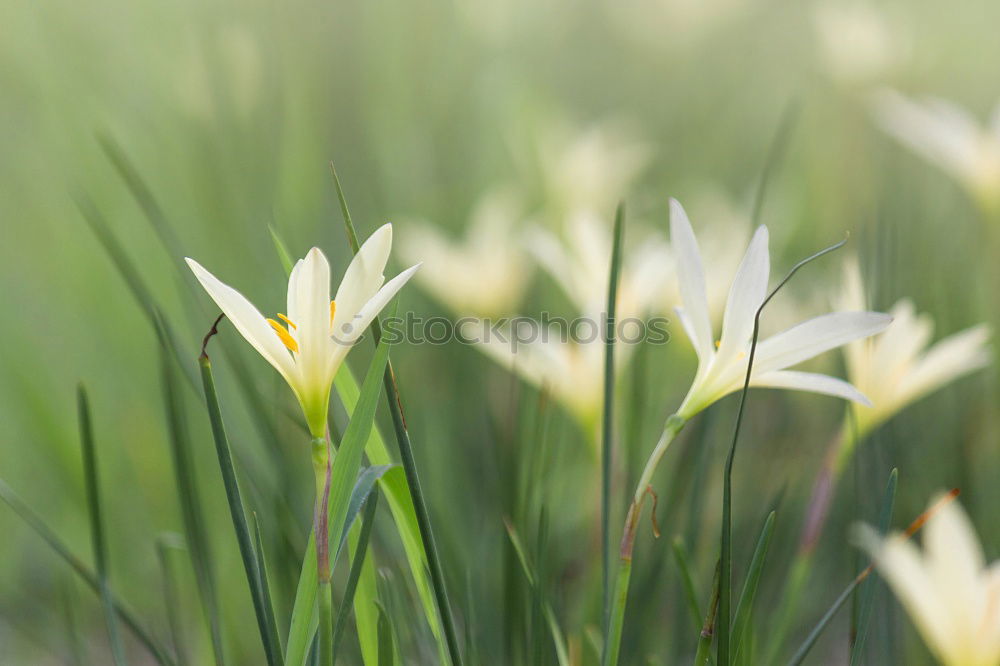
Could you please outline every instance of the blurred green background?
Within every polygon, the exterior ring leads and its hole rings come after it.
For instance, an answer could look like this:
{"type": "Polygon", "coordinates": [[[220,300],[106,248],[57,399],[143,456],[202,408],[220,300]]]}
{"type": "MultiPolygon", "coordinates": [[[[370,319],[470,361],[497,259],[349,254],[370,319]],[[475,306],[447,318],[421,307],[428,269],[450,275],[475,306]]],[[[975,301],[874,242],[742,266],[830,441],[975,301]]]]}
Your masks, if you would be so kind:
{"type": "MultiPolygon", "coordinates": [[[[99,209],[177,332],[194,370],[197,347],[215,308],[178,269],[181,252],[195,257],[269,313],[283,308],[285,278],[268,230],[273,225],[297,257],[320,245],[339,276],[350,256],[327,163],[335,162],[361,234],[394,220],[398,241],[418,218],[459,236],[482,197],[499,186],[517,191],[526,218],[557,230],[580,196],[610,225],[618,198],[629,202],[629,225],[666,232],[668,195],[685,203],[697,231],[721,205],[748,224],[755,193],[782,118],[790,118],[784,150],[774,164],[760,219],[771,228],[774,273],[851,232],[850,251],[860,255],[876,309],[907,295],[936,320],[938,336],[998,317],[989,223],[956,184],[878,131],[867,108],[870,93],[883,86],[952,98],[983,118],[1000,96],[1000,4],[990,1],[837,3],[736,0],[320,2],[177,2],[158,5],[102,0],[90,3],[9,1],[0,6],[0,282],[2,286],[0,374],[0,475],[88,562],[90,549],[74,403],[75,385],[82,380],[91,394],[110,540],[111,584],[160,637],[168,632],[155,539],[182,530],[164,417],[160,351],[153,329],[79,211],[84,199],[99,209]],[[168,219],[174,245],[162,243],[102,143],[126,155],[168,219]],[[604,153],[573,155],[574,140],[596,130],[608,140],[604,153]],[[862,42],[843,41],[837,11],[862,15],[862,42]],[[646,156],[639,169],[617,162],[614,154],[634,146],[646,156]]],[[[537,546],[537,510],[545,505],[544,566],[547,594],[583,663],[594,663],[588,632],[599,626],[596,465],[590,433],[473,347],[400,345],[392,353],[459,620],[482,664],[555,663],[526,628],[531,595],[507,545],[502,517],[514,516],[525,539],[537,546]]],[[[796,637],[804,635],[862,563],[845,536],[853,519],[873,520],[890,467],[901,469],[896,525],[905,525],[940,488],[959,486],[991,557],[999,553],[995,367],[949,387],[895,418],[862,447],[836,504],[796,637]]],[[[735,411],[732,397],[690,426],[657,476],[663,539],[639,539],[623,663],[689,663],[695,642],[668,547],[674,534],[685,535],[705,604],[716,553],[721,466],[735,411]]],[[[275,373],[225,326],[215,372],[249,500],[261,517],[277,588],[279,625],[284,627],[311,513],[312,489],[306,436],[284,415],[296,407],[275,373]],[[239,388],[234,358],[242,362],[280,431],[279,442],[263,437],[239,388]]],[[[765,634],[770,600],[777,599],[813,477],[845,407],[831,398],[763,391],[752,394],[736,479],[736,558],[745,563],[767,508],[784,493],[755,625],[765,634]]],[[[97,600],[12,512],[0,506],[0,664],[108,663],[106,636],[97,600]]],[[[221,588],[227,650],[233,664],[263,663],[199,390],[184,393],[221,588]]],[[[694,374],[694,355],[674,328],[677,344],[644,348],[622,376],[619,441],[629,465],[618,481],[620,498],[694,374]]],[[[437,657],[389,520],[381,521],[373,546],[406,663],[434,663],[437,657]]],[[[873,663],[925,663],[929,658],[891,596],[881,591],[869,645],[873,663]]],[[[809,267],[783,297],[799,313],[821,313],[839,281],[839,258],[809,267]]],[[[211,661],[186,555],[173,552],[191,663],[211,661]]],[[[551,279],[534,270],[518,312],[576,314],[551,279]]],[[[846,613],[817,647],[813,663],[845,663],[846,613]]],[[[403,291],[400,307],[424,315],[450,313],[416,282],[403,291]]],[[[348,361],[361,373],[372,350],[363,344],[348,361]]],[[[130,663],[150,663],[141,648],[129,642],[130,663]]],[[[839,374],[842,360],[833,352],[820,365],[839,374]]],[[[345,664],[361,658],[349,637],[345,664]]]]}

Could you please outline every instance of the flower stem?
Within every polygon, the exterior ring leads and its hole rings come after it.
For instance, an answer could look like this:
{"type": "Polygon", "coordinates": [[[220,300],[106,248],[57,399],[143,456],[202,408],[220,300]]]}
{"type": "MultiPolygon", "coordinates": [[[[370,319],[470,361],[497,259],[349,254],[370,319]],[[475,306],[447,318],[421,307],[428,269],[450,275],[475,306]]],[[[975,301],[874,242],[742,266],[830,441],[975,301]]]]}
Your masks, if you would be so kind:
{"type": "Polygon", "coordinates": [[[329,437],[315,437],[312,441],[313,462],[317,495],[314,518],[315,545],[317,553],[318,585],[318,608],[319,662],[320,666],[333,666],[333,632],[332,613],[330,547],[328,520],[328,507],[331,479],[331,447],[329,437]]]}
{"type": "Polygon", "coordinates": [[[666,450],[686,422],[684,418],[675,414],[667,419],[662,433],[640,477],[633,500],[630,504],[625,521],[620,547],[618,569],[607,627],[602,662],[603,666],[616,666],[619,654],[632,565],[632,557],[635,537],[644,499],[654,472],[666,450]]]}

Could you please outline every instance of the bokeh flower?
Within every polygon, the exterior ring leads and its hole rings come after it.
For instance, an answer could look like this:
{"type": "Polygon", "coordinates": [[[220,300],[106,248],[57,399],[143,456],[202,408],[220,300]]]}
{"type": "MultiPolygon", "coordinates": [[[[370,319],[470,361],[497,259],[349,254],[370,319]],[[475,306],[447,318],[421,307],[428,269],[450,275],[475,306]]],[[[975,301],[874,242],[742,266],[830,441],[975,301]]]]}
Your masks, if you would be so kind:
{"type": "Polygon", "coordinates": [[[287,314],[276,315],[282,322],[265,318],[255,306],[238,291],[222,282],[193,259],[185,259],[198,280],[238,331],[282,376],[292,389],[301,405],[313,438],[324,438],[332,382],[347,353],[377,315],[416,271],[420,265],[412,266],[385,284],[383,272],[391,249],[392,227],[387,223],[372,234],[348,266],[334,299],[330,300],[330,266],[324,254],[316,247],[296,263],[289,277],[287,293],[287,314]]]}
{"type": "Polygon", "coordinates": [[[858,526],[857,540],[873,557],[878,569],[904,607],[930,649],[944,666],[994,666],[1000,662],[1000,561],[987,565],[980,542],[968,517],[957,502],[946,502],[936,508],[924,529],[922,551],[901,533],[884,538],[867,525],[858,526]]]}

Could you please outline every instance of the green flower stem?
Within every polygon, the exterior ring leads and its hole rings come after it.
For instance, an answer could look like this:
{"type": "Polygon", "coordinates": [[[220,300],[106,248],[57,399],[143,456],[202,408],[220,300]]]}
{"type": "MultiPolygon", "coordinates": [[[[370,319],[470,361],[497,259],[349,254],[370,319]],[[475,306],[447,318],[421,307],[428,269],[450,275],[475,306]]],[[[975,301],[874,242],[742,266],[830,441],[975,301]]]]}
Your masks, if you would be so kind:
{"type": "Polygon", "coordinates": [[[603,666],[616,666],[618,660],[632,565],[633,548],[642,506],[655,470],[667,449],[687,421],[681,416],[675,414],[667,419],[661,436],[649,458],[638,482],[634,497],[627,514],[620,546],[618,571],[616,578],[602,661],[603,666]]]}
{"type": "Polygon", "coordinates": [[[318,612],[319,662],[320,666],[333,666],[333,632],[332,613],[330,545],[328,521],[328,508],[331,480],[331,445],[328,437],[316,437],[311,441],[316,489],[316,505],[314,515],[314,529],[317,558],[318,602],[318,612]]]}

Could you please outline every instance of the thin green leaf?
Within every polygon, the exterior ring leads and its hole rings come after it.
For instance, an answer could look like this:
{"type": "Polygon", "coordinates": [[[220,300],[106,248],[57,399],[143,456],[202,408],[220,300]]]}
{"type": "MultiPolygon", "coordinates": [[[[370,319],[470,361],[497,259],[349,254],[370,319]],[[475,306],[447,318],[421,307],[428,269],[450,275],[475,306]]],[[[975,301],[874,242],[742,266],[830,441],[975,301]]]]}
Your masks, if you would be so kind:
{"type": "Polygon", "coordinates": [[[733,629],[733,636],[735,644],[735,651],[734,658],[738,658],[748,636],[748,631],[754,601],[774,528],[775,512],[771,511],[768,516],[759,536],[749,567],[747,577],[741,595],[737,604],[733,629]]]}
{"type": "MultiPolygon", "coordinates": [[[[65,545],[56,534],[4,481],[0,480],[0,497],[32,530],[36,532],[57,555],[71,567],[74,571],[95,593],[100,594],[100,585],[97,575],[65,545]]],[[[136,615],[119,600],[112,596],[111,601],[117,616],[133,634],[147,649],[161,666],[176,666],[176,661],[168,652],[140,623],[136,615]]]]}
{"type": "Polygon", "coordinates": [[[191,563],[196,579],[199,597],[208,626],[215,662],[220,666],[225,663],[212,556],[203,517],[203,511],[196,479],[196,471],[191,459],[191,445],[183,399],[177,389],[173,365],[163,353],[161,365],[170,444],[176,485],[180,502],[183,525],[191,563]]]}
{"type": "Polygon", "coordinates": [[[273,225],[269,225],[268,229],[278,257],[286,274],[289,275],[294,267],[294,261],[284,242],[273,225]]]}
{"type": "Polygon", "coordinates": [[[91,537],[100,598],[104,611],[111,651],[116,666],[122,666],[126,663],[123,649],[118,631],[116,614],[107,579],[108,571],[107,550],[100,496],[100,487],[97,466],[97,456],[87,395],[84,387],[80,385],[77,393],[80,434],[83,456],[85,482],[87,494],[88,515],[91,529],[91,537]]]}
{"type": "Polygon", "coordinates": [[[611,486],[613,459],[615,363],[614,358],[618,286],[620,273],[625,214],[625,206],[623,202],[618,205],[615,217],[613,241],[609,275],[605,329],[604,395],[602,427],[601,489],[602,621],[606,631],[610,616],[611,578],[611,554],[610,517],[612,509],[611,502],[611,486]]]}
{"type": "Polygon", "coordinates": [[[695,630],[701,630],[703,617],[698,600],[690,568],[687,552],[682,537],[678,536],[673,540],[672,548],[674,559],[681,577],[681,581],[688,607],[695,630]]]}
{"type": "Polygon", "coordinates": [[[385,609],[380,603],[376,602],[378,613],[377,636],[378,634],[378,666],[394,666],[395,662],[395,643],[394,634],[391,622],[385,609]]]}
{"type": "Polygon", "coordinates": [[[273,627],[268,621],[268,612],[258,573],[259,568],[243,506],[242,497],[232,460],[232,455],[219,403],[209,357],[203,352],[199,359],[206,402],[231,516],[254,607],[259,632],[269,666],[277,666],[282,663],[278,639],[273,627]]]}
{"type": "Polygon", "coordinates": [[[712,587],[712,592],[707,612],[700,632],[697,650],[694,660],[694,666],[704,666],[709,663],[711,656],[711,646],[714,635],[720,597],[720,582],[721,560],[716,566],[712,587]]]}
{"type": "MultiPolygon", "coordinates": [[[[563,633],[559,625],[558,620],[549,602],[544,597],[541,601],[546,623],[548,627],[560,666],[569,666],[569,658],[563,633]]],[[[504,523],[507,535],[516,553],[525,577],[533,591],[537,591],[538,583],[537,576],[529,559],[523,543],[515,528],[508,519],[504,523]]]]}
{"type": "Polygon", "coordinates": [[[277,646],[279,654],[283,654],[281,643],[273,608],[267,564],[259,520],[257,514],[253,511],[255,553],[257,558],[259,585],[263,597],[262,601],[267,615],[267,620],[273,634],[278,642],[277,646]]]}
{"type": "Polygon", "coordinates": [[[344,526],[335,556],[331,562],[331,566],[335,567],[352,526],[373,489],[376,483],[392,466],[388,465],[365,467],[358,476],[351,494],[344,526]]]}
{"type": "Polygon", "coordinates": [[[185,648],[187,644],[184,637],[183,624],[179,616],[180,607],[180,599],[177,589],[177,584],[169,558],[169,550],[184,550],[184,544],[179,535],[168,533],[158,535],[156,542],[156,550],[161,571],[164,599],[172,643],[180,666],[184,666],[188,662],[185,648]]]}
{"type": "MultiPolygon", "coordinates": [[[[340,534],[345,524],[351,490],[358,475],[363,451],[372,429],[377,403],[381,390],[380,381],[388,359],[389,348],[387,344],[380,344],[370,365],[360,392],[360,397],[333,463],[328,508],[330,534],[340,534]]],[[[291,666],[298,666],[304,663],[308,646],[317,627],[316,602],[318,573],[317,568],[314,535],[307,545],[294,603],[285,662],[291,666]]]]}
{"type": "MultiPolygon", "coordinates": [[[[858,614],[857,632],[855,636],[851,654],[850,665],[854,666],[861,663],[873,609],[876,584],[876,580],[872,579],[864,582],[860,591],[861,601],[858,614]]],[[[887,534],[890,525],[893,512],[895,494],[898,478],[898,469],[892,468],[884,494],[879,518],[878,529],[881,534],[887,534]]]]}
{"type": "MultiPolygon", "coordinates": [[[[340,606],[334,629],[333,640],[333,653],[335,662],[347,623],[352,605],[357,616],[358,609],[355,603],[355,596],[361,579],[374,522],[378,501],[378,493],[372,493],[368,497],[364,507],[364,514],[353,550],[352,562],[343,600],[340,606]]],[[[366,650],[366,645],[371,646],[373,642],[369,631],[363,630],[359,625],[358,636],[366,664],[371,662],[368,656],[371,647],[366,650]]],[[[374,642],[376,656],[378,652],[377,635],[374,642]]]]}

